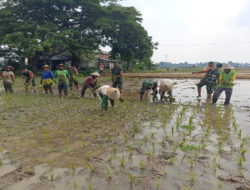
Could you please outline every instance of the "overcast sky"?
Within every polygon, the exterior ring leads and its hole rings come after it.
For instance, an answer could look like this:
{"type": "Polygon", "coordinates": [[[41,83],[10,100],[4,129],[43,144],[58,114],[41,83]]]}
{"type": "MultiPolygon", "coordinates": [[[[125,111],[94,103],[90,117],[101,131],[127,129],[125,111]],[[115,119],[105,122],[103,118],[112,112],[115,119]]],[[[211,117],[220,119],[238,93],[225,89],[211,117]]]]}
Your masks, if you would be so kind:
{"type": "Polygon", "coordinates": [[[210,60],[224,62],[230,61],[243,62],[250,62],[250,0],[125,0],[120,3],[125,6],[134,6],[142,13],[143,21],[143,25],[149,33],[149,35],[153,36],[153,40],[159,42],[158,50],[156,50],[153,57],[153,61],[157,62],[161,61],[182,62],[187,61],[190,63],[210,61],[210,60]]]}

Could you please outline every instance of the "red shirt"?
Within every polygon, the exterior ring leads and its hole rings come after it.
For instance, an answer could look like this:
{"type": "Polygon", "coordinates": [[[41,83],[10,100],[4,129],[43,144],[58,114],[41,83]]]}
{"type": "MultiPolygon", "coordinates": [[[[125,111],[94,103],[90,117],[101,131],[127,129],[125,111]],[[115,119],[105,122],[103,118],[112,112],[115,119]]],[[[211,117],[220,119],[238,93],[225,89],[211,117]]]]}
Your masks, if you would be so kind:
{"type": "Polygon", "coordinates": [[[85,86],[92,85],[96,85],[98,80],[97,79],[96,77],[94,80],[92,76],[89,76],[85,81],[85,86]]]}
{"type": "Polygon", "coordinates": [[[102,70],[103,70],[104,67],[103,64],[100,64],[99,69],[102,70]]]}

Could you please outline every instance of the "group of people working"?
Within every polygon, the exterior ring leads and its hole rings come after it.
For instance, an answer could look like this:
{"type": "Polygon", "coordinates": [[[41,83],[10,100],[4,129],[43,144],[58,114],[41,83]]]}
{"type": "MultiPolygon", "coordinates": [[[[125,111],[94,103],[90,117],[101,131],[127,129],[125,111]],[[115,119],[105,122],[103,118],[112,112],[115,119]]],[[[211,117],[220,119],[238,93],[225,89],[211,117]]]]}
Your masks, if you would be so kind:
{"type": "MultiPolygon", "coordinates": [[[[229,104],[231,99],[232,91],[236,74],[231,65],[227,64],[222,68],[222,64],[217,63],[216,68],[213,62],[209,62],[209,67],[203,71],[193,72],[193,74],[198,73],[206,73],[204,78],[197,84],[198,90],[198,97],[201,97],[201,87],[206,86],[208,99],[212,98],[212,102],[216,103],[222,92],[225,91],[226,95],[225,105],[229,104]]],[[[102,110],[108,110],[108,100],[110,100],[111,105],[113,107],[116,100],[124,101],[121,97],[123,83],[123,79],[122,75],[123,71],[119,64],[115,62],[114,68],[112,68],[112,87],[108,85],[98,86],[98,79],[101,75],[97,72],[93,72],[83,83],[83,86],[81,92],[81,97],[84,97],[86,90],[90,89],[94,97],[100,96],[102,100],[101,106],[102,110]]],[[[61,97],[63,92],[66,97],[68,94],[68,87],[71,91],[74,85],[78,91],[78,79],[77,81],[78,70],[69,64],[59,64],[56,71],[54,73],[50,70],[48,65],[44,65],[40,83],[41,83],[46,95],[49,92],[53,94],[52,86],[54,82],[58,85],[59,97],[61,97]]],[[[140,99],[142,102],[144,94],[148,95],[148,92],[152,90],[153,101],[157,100],[157,94],[160,93],[160,100],[170,101],[170,102],[174,101],[172,90],[173,87],[171,82],[163,80],[159,81],[153,80],[145,80],[142,85],[140,92],[140,99]]],[[[6,66],[5,70],[2,74],[3,84],[6,93],[13,93],[12,85],[15,83],[15,75],[11,66],[6,66]]],[[[33,72],[25,68],[22,72],[24,80],[25,92],[29,93],[29,87],[32,86],[34,94],[36,91],[36,79],[33,72]]]]}

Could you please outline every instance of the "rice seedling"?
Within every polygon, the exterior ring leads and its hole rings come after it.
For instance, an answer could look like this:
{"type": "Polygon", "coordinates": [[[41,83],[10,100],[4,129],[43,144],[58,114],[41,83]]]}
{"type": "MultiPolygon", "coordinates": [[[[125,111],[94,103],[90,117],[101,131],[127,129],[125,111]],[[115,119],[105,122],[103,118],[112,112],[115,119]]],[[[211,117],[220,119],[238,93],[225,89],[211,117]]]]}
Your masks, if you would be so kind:
{"type": "Polygon", "coordinates": [[[148,152],[146,154],[148,159],[150,159],[150,158],[152,154],[148,149],[148,152]]]}
{"type": "Polygon", "coordinates": [[[190,173],[190,179],[193,184],[194,181],[196,176],[194,172],[192,170],[190,173]]]}
{"type": "Polygon", "coordinates": [[[140,160],[140,168],[143,170],[145,167],[144,162],[141,158],[140,160]]]}
{"type": "Polygon", "coordinates": [[[88,163],[88,166],[91,172],[94,172],[94,167],[92,163],[88,163]]]}
{"type": "Polygon", "coordinates": [[[240,129],[238,133],[238,136],[241,140],[242,134],[242,130],[240,129]]]}
{"type": "Polygon", "coordinates": [[[194,164],[194,160],[192,159],[190,159],[190,166],[193,170],[194,164]]]}
{"type": "Polygon", "coordinates": [[[116,153],[117,151],[117,149],[114,145],[112,149],[113,153],[116,153]]]}
{"type": "Polygon", "coordinates": [[[89,183],[89,190],[93,190],[93,186],[92,183],[89,183]]]}
{"type": "Polygon", "coordinates": [[[55,172],[51,171],[50,176],[50,180],[53,181],[54,181],[54,173],[55,172]]]}
{"type": "Polygon", "coordinates": [[[106,173],[107,173],[109,179],[113,178],[112,177],[112,171],[110,169],[106,169],[106,173]]]}
{"type": "Polygon", "coordinates": [[[73,183],[74,190],[78,189],[77,188],[77,182],[75,180],[73,183]]]}
{"type": "Polygon", "coordinates": [[[214,163],[212,164],[212,168],[214,172],[215,174],[217,170],[217,166],[216,163],[214,163]]]}
{"type": "Polygon", "coordinates": [[[242,168],[243,159],[244,159],[241,155],[238,159],[238,162],[239,168],[242,168]]]}
{"type": "Polygon", "coordinates": [[[76,167],[76,163],[73,163],[72,165],[72,169],[73,173],[75,173],[76,167]]]}
{"type": "Polygon", "coordinates": [[[247,152],[247,149],[246,148],[242,148],[241,150],[241,154],[243,158],[244,157],[246,152],[247,152]]]}
{"type": "Polygon", "coordinates": [[[112,154],[108,159],[108,160],[110,163],[113,159],[114,158],[112,154]]]}
{"type": "Polygon", "coordinates": [[[222,184],[219,180],[218,183],[218,189],[222,189],[222,184]]]}
{"type": "Polygon", "coordinates": [[[146,143],[148,140],[148,135],[145,134],[143,137],[143,139],[146,143]]]}
{"type": "Polygon", "coordinates": [[[123,155],[120,161],[120,164],[123,168],[125,164],[125,157],[123,155]]]}
{"type": "Polygon", "coordinates": [[[157,132],[151,132],[151,137],[154,138],[154,137],[156,133],[157,132]]]}
{"type": "Polygon", "coordinates": [[[173,156],[170,160],[169,158],[169,162],[170,164],[174,164],[174,163],[176,160],[175,156],[174,158],[173,156]]]}
{"type": "Polygon", "coordinates": [[[152,144],[153,153],[155,153],[155,143],[153,141],[152,144]]]}
{"type": "Polygon", "coordinates": [[[131,157],[133,153],[133,147],[131,146],[129,146],[129,153],[131,157]]]}
{"type": "Polygon", "coordinates": [[[163,173],[164,176],[167,176],[167,170],[164,170],[163,173]]]}
{"type": "Polygon", "coordinates": [[[156,179],[155,185],[156,183],[156,189],[158,190],[160,186],[160,182],[159,179],[156,179]]]}
{"type": "Polygon", "coordinates": [[[135,182],[135,176],[131,173],[130,172],[128,173],[130,180],[130,182],[131,184],[135,182]]]}

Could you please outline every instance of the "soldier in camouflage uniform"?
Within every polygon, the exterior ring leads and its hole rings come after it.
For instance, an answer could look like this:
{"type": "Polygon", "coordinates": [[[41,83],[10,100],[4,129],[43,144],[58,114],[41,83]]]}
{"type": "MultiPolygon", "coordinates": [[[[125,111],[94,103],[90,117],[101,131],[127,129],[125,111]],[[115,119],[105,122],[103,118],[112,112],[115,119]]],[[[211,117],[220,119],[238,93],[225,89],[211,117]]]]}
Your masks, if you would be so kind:
{"type": "Polygon", "coordinates": [[[153,98],[154,101],[156,99],[157,89],[157,85],[158,87],[157,81],[151,80],[147,80],[143,82],[142,85],[140,92],[140,101],[142,101],[143,96],[146,92],[147,94],[145,95],[148,95],[148,91],[151,89],[153,90],[153,94],[151,95],[155,96],[153,98]]]}
{"type": "Polygon", "coordinates": [[[122,75],[123,71],[121,67],[120,67],[118,63],[115,63],[114,68],[113,67],[111,71],[112,73],[112,79],[113,85],[111,85],[115,88],[119,88],[120,93],[122,93],[123,82],[123,78],[122,75]]]}
{"type": "Polygon", "coordinates": [[[205,77],[197,84],[198,90],[198,97],[201,97],[201,88],[204,86],[206,86],[207,92],[207,99],[211,99],[215,86],[219,76],[219,72],[218,69],[214,68],[214,64],[213,62],[209,62],[209,67],[203,71],[193,72],[193,74],[196,73],[206,73],[205,77]]]}

